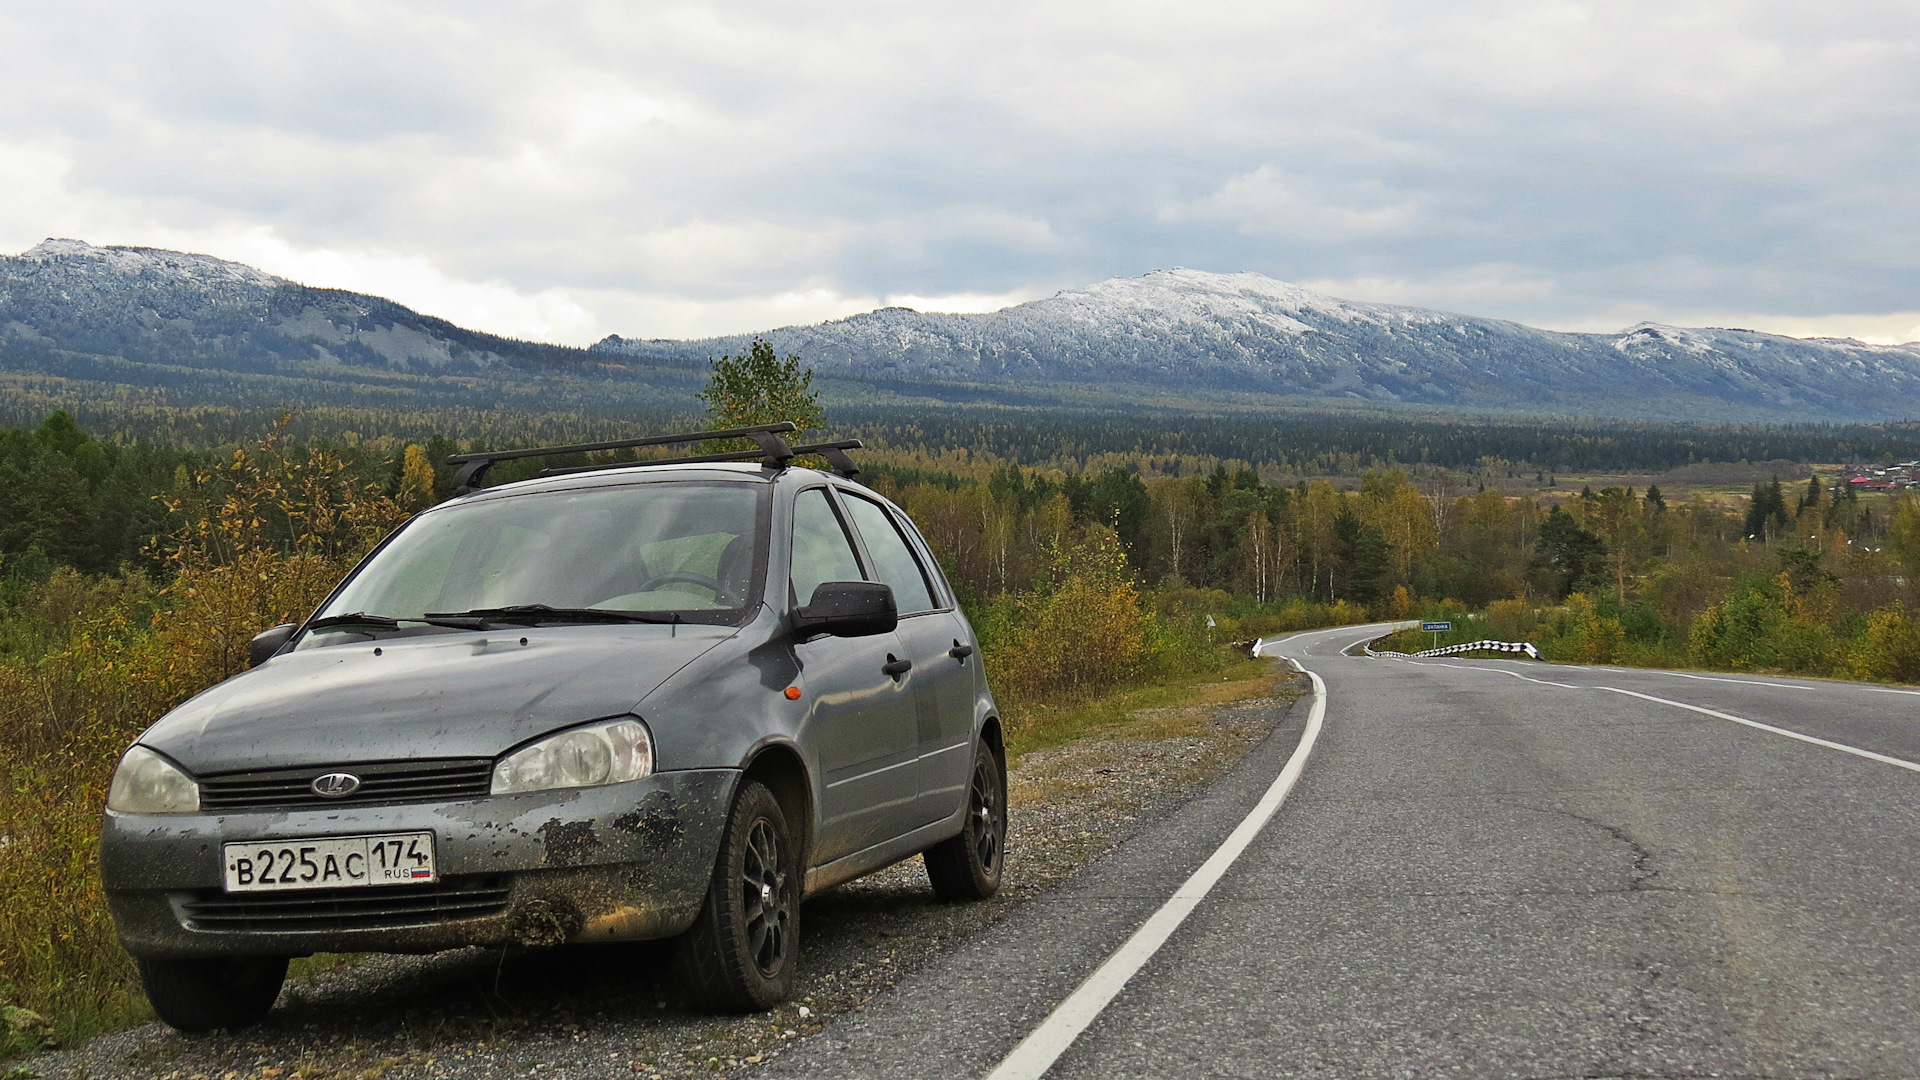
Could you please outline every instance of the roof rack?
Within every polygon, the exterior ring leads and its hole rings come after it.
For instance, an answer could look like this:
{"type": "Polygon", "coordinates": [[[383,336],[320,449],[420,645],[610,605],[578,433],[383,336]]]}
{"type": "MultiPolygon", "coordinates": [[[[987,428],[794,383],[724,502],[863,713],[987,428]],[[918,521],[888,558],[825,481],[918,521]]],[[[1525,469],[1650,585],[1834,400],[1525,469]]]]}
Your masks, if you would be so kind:
{"type": "MultiPolygon", "coordinates": [[[[759,450],[658,460],[598,463],[582,466],[549,468],[541,471],[540,477],[566,475],[640,466],[679,465],[750,461],[763,456],[759,450]]],[[[826,458],[835,473],[848,479],[858,474],[859,468],[844,451],[852,449],[864,449],[864,444],[859,440],[844,440],[832,442],[791,447],[792,456],[818,454],[826,458]]],[[[767,463],[769,467],[783,467],[785,462],[778,466],[767,463]]]]}
{"type": "Polygon", "coordinates": [[[761,460],[764,467],[783,470],[797,455],[813,453],[823,455],[837,474],[850,478],[860,471],[845,451],[864,447],[858,439],[793,447],[779,436],[798,430],[795,424],[789,421],[768,425],[539,448],[450,455],[448,463],[462,466],[453,478],[457,496],[479,491],[484,475],[496,462],[637,447],[685,444],[727,439],[748,438],[760,445],[757,450],[659,460],[611,462],[584,466],[543,469],[542,477],[638,466],[693,464],[761,460]]]}

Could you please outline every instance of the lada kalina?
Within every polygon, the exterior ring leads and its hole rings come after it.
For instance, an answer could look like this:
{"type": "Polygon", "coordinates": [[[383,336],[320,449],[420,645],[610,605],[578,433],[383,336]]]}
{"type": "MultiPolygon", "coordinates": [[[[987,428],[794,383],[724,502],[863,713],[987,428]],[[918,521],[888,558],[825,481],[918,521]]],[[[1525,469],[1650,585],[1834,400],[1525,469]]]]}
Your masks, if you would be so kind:
{"type": "MultiPolygon", "coordinates": [[[[254,640],[255,666],[175,708],[140,736],[119,762],[105,810],[99,866],[115,923],[160,1017],[186,1031],[242,1026],[265,1017],[292,957],[320,951],[427,952],[466,946],[534,946],[676,937],[687,983],[713,1008],[752,1011],[780,1001],[792,985],[802,898],[923,852],[933,890],[946,900],[984,899],[1000,885],[1006,829],[1005,751],[974,635],[922,537],[900,509],[849,478],[848,443],[788,448],[778,426],[718,433],[755,438],[765,451],[623,467],[562,470],[488,489],[476,483],[491,458],[469,455],[467,493],[415,516],[380,545],[303,624],[275,627],[254,640]],[[790,464],[809,449],[836,462],[836,474],[790,464]]],[[[697,441],[704,433],[619,444],[697,441]]]]}

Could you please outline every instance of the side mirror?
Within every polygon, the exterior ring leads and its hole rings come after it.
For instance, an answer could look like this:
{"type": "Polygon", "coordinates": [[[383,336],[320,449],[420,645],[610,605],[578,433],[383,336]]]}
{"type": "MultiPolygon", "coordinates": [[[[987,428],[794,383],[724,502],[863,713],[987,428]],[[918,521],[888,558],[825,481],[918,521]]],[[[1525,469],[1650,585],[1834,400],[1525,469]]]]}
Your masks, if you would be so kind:
{"type": "Polygon", "coordinates": [[[249,667],[258,666],[276,654],[287,642],[298,628],[297,624],[288,623],[280,625],[259,633],[251,639],[249,646],[249,667]]]}
{"type": "Polygon", "coordinates": [[[897,606],[890,586],[883,583],[859,581],[822,582],[815,590],[808,604],[793,613],[794,628],[802,634],[827,634],[840,637],[858,637],[887,633],[896,627],[898,620],[897,606]]]}

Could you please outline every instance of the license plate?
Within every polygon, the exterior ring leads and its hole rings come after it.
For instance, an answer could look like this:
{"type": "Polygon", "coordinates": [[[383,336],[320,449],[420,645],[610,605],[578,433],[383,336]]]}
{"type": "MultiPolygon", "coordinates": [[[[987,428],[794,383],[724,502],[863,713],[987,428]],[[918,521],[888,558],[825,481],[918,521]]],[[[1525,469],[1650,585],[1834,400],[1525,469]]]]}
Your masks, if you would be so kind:
{"type": "Polygon", "coordinates": [[[281,840],[223,844],[225,889],[228,893],[429,883],[438,881],[432,831],[291,841],[281,840]]]}

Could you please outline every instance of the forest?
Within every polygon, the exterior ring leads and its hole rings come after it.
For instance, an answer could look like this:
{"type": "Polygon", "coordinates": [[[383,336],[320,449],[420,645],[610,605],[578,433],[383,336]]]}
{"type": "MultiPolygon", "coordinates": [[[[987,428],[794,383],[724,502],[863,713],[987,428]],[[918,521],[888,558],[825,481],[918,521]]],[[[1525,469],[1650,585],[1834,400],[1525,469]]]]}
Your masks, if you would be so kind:
{"type": "MultiPolygon", "coordinates": [[[[863,480],[901,504],[919,522],[986,633],[1072,551],[1112,547],[1118,573],[1156,605],[1242,619],[1255,634],[1266,611],[1343,602],[1384,616],[1413,614],[1431,605],[1471,612],[1517,600],[1543,613],[1578,596],[1620,627],[1620,658],[1637,649],[1661,661],[1841,674],[1853,660],[1842,655],[1883,610],[1915,607],[1914,581],[1920,568],[1920,496],[1868,495],[1809,472],[1757,484],[1745,497],[1703,494],[1669,501],[1656,486],[1502,493],[1490,479],[1538,469],[1533,462],[1480,456],[1477,466],[1450,468],[1371,456],[1346,475],[1302,477],[1272,447],[1258,465],[1193,449],[1114,449],[1113,432],[1048,430],[1068,467],[1031,465],[995,449],[995,439],[1040,438],[1042,431],[1011,426],[967,429],[937,417],[911,426],[845,422],[878,445],[862,454],[863,480]],[[1717,604],[1762,596],[1825,627],[1834,644],[1814,655],[1774,662],[1691,645],[1702,620],[1717,604]]],[[[162,583],[169,572],[164,542],[219,499],[218,473],[246,444],[195,449],[92,435],[58,410],[34,427],[0,429],[0,625],[13,626],[23,602],[62,568],[89,580],[141,575],[162,583]]],[[[419,441],[347,431],[316,434],[293,414],[275,422],[266,461],[284,469],[301,456],[324,455],[359,488],[391,502],[400,516],[451,496],[451,454],[481,446],[607,436],[604,427],[569,428],[523,417],[519,431],[430,435],[419,441]]],[[[530,475],[539,465],[529,461],[498,467],[494,483],[530,475]]],[[[1791,449],[1792,432],[1757,433],[1768,450],[1791,449]]],[[[1550,633],[1531,623],[1515,635],[1550,633]]]]}
{"type": "MultiPolygon", "coordinates": [[[[1735,493],[1604,484],[1501,490],[1505,479],[1567,467],[1684,465],[1729,454],[1702,429],[1508,429],[1386,427],[1365,454],[1340,447],[1340,417],[1257,442],[1252,418],[1152,435],[1120,421],[925,416],[911,421],[836,408],[833,431],[869,437],[861,479],[902,505],[924,530],[976,626],[1014,748],[1044,744],[1057,719],[1120,689],[1219,670],[1236,639],[1379,619],[1454,618],[1453,636],[1399,635],[1389,643],[1406,651],[1481,638],[1533,641],[1547,659],[1920,681],[1920,496],[1862,493],[1806,468],[1735,493]]],[[[94,431],[58,410],[0,433],[0,871],[0,1002],[45,1013],[69,1040],[143,1015],[91,872],[96,818],[113,761],[146,724],[190,695],[243,669],[247,639],[259,629],[304,617],[372,544],[411,515],[452,496],[450,453],[622,434],[611,422],[479,412],[389,416],[308,411],[270,419],[242,440],[94,431]]],[[[1758,429],[1726,443],[1757,454],[1886,460],[1913,444],[1904,429],[1758,429]]],[[[494,484],[532,475],[536,462],[500,465],[494,484]]],[[[756,418],[713,401],[716,422],[756,418]]]]}

